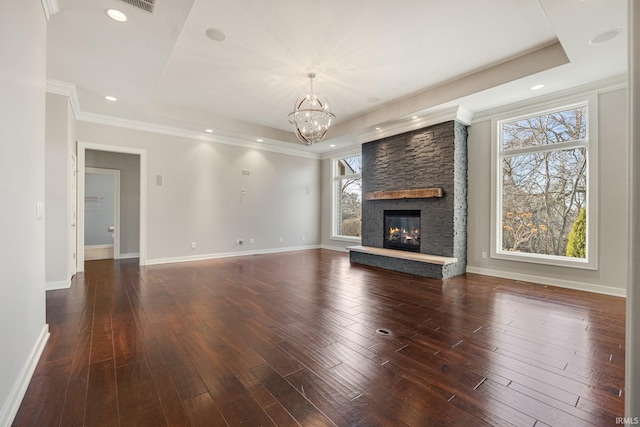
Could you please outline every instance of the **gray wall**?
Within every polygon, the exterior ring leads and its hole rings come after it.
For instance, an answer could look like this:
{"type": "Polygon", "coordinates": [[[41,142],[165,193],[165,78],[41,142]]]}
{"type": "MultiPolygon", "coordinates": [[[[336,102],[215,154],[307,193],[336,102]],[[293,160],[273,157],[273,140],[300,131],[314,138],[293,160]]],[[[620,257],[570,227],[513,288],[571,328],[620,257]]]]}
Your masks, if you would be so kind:
{"type": "Polygon", "coordinates": [[[320,160],[177,136],[173,136],[84,122],[78,122],[78,138],[80,142],[132,147],[147,150],[147,176],[143,177],[147,186],[147,263],[168,262],[234,253],[266,251],[320,245],[320,160]],[[156,185],[156,175],[164,176],[164,186],[156,185]],[[251,176],[241,174],[243,169],[251,170],[251,176]],[[236,245],[236,239],[244,239],[245,245],[236,245]],[[191,242],[196,242],[196,248],[192,249],[191,242]],[[251,237],[255,243],[249,244],[251,237]]]}
{"type": "Polygon", "coordinates": [[[36,0],[2,0],[0,4],[0,56],[3,60],[1,65],[0,92],[2,96],[0,107],[0,219],[1,228],[0,263],[0,341],[3,347],[0,353],[0,425],[10,425],[14,417],[48,335],[45,317],[45,220],[36,218],[36,203],[45,203],[45,90],[46,68],[46,20],[41,2],[36,0]]]}
{"type": "Polygon", "coordinates": [[[90,167],[120,170],[120,237],[120,257],[137,256],[139,251],[140,217],[140,155],[92,150],[85,150],[85,167],[90,167]]]}
{"type": "Polygon", "coordinates": [[[628,215],[627,184],[629,177],[626,159],[627,153],[627,127],[626,90],[616,90],[598,95],[599,118],[598,122],[599,132],[599,265],[596,271],[494,259],[481,257],[482,252],[490,253],[491,189],[491,121],[488,120],[470,125],[468,142],[469,158],[468,234],[468,271],[508,277],[527,276],[535,281],[557,283],[574,288],[624,295],[627,277],[628,235],[629,220],[628,215]]]}

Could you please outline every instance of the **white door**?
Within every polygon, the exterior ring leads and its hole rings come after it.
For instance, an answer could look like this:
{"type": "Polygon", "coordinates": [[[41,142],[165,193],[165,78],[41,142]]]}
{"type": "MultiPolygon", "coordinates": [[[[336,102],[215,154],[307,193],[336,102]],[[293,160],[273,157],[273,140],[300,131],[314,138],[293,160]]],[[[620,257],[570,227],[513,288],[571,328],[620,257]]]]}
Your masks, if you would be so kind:
{"type": "Polygon", "coordinates": [[[119,247],[119,226],[120,170],[93,168],[85,168],[85,177],[84,218],[84,261],[104,259],[119,259],[120,252],[119,247]]]}

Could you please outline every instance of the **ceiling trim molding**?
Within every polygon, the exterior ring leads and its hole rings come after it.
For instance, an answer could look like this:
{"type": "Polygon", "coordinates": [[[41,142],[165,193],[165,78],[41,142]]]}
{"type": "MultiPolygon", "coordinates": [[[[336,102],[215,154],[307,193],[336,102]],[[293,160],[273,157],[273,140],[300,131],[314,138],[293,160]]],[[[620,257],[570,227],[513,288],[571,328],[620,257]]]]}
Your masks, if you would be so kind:
{"type": "Polygon", "coordinates": [[[41,0],[41,1],[46,18],[49,22],[51,15],[58,13],[60,10],[58,0],[41,0]]]}
{"type": "Polygon", "coordinates": [[[79,98],[77,92],[76,86],[72,84],[65,82],[51,79],[47,79],[46,86],[46,91],[50,93],[68,97],[69,98],[74,116],[77,120],[81,111],[80,106],[79,98]]]}
{"type": "Polygon", "coordinates": [[[356,135],[356,139],[360,144],[392,136],[449,121],[454,120],[461,122],[466,125],[470,125],[473,119],[473,113],[458,105],[452,107],[421,116],[416,119],[409,118],[387,125],[381,125],[381,130],[370,130],[356,135]]]}
{"type": "Polygon", "coordinates": [[[254,149],[314,159],[320,159],[320,155],[316,153],[312,153],[300,150],[283,147],[265,145],[265,143],[249,142],[229,137],[219,137],[204,135],[202,133],[175,127],[146,122],[87,112],[83,112],[77,119],[80,121],[117,127],[172,136],[196,140],[254,149]]]}
{"type": "Polygon", "coordinates": [[[563,99],[595,93],[599,94],[627,88],[627,75],[614,77],[556,92],[522,101],[517,102],[476,113],[473,117],[472,124],[490,120],[494,117],[502,115],[520,109],[533,107],[555,101],[559,101],[563,99]]]}
{"type": "Polygon", "coordinates": [[[313,159],[320,159],[322,155],[300,149],[268,145],[266,140],[262,143],[245,141],[230,137],[219,137],[211,136],[181,128],[153,123],[82,111],[79,100],[76,85],[66,82],[47,79],[46,92],[69,97],[76,120],[81,121],[130,129],[192,139],[241,147],[313,159]]]}
{"type": "Polygon", "coordinates": [[[333,128],[333,133],[339,136],[355,132],[360,128],[371,128],[387,121],[387,117],[408,117],[423,111],[428,111],[441,105],[455,103],[464,97],[551,69],[571,62],[559,41],[556,40],[548,44],[511,59],[460,77],[430,88],[404,99],[388,104],[356,118],[339,123],[333,128]]]}
{"type": "Polygon", "coordinates": [[[321,160],[331,159],[335,159],[347,157],[359,154],[361,154],[362,150],[361,148],[361,144],[356,144],[358,145],[353,145],[345,148],[334,151],[326,152],[321,155],[321,160]]]}

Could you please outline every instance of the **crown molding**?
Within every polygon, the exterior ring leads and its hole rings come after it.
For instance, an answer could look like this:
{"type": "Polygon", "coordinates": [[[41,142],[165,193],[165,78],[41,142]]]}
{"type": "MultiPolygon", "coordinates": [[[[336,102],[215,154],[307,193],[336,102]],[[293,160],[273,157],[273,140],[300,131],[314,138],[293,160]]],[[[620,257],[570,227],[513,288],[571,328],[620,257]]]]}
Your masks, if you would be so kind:
{"type": "Polygon", "coordinates": [[[50,93],[68,97],[69,98],[74,116],[77,121],[80,114],[80,105],[77,90],[75,85],[65,82],[51,79],[47,79],[46,86],[46,91],[50,93]]]}
{"type": "Polygon", "coordinates": [[[59,12],[60,10],[58,0],[41,0],[46,19],[49,21],[51,16],[52,15],[59,12]]]}
{"type": "Polygon", "coordinates": [[[626,89],[628,85],[627,80],[627,75],[617,76],[568,89],[537,97],[526,100],[475,113],[471,124],[477,123],[490,120],[494,117],[503,115],[524,108],[534,108],[539,105],[543,105],[554,101],[558,101],[578,96],[583,96],[591,94],[600,94],[622,89],[626,89]]]}
{"type": "Polygon", "coordinates": [[[394,122],[389,125],[382,125],[381,130],[369,130],[356,136],[356,139],[360,144],[376,140],[423,128],[448,121],[455,120],[467,125],[471,124],[473,120],[473,113],[462,107],[457,105],[445,109],[428,114],[423,115],[416,119],[407,118],[394,122]]]}
{"type": "Polygon", "coordinates": [[[321,159],[321,154],[298,149],[247,141],[227,136],[204,135],[200,132],[193,131],[173,126],[163,125],[150,122],[129,119],[106,115],[83,111],[80,106],[76,85],[66,82],[48,79],[46,87],[47,92],[69,97],[76,120],[86,122],[154,133],[197,140],[265,151],[313,159],[321,159]]]}

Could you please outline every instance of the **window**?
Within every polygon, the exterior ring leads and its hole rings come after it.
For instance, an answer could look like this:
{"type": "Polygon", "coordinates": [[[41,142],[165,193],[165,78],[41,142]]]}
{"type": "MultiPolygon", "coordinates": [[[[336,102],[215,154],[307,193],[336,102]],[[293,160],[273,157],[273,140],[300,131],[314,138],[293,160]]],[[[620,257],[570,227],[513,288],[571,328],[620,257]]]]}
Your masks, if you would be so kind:
{"type": "Polygon", "coordinates": [[[596,227],[595,189],[597,185],[596,168],[595,120],[590,120],[590,115],[595,116],[595,97],[591,100],[514,118],[493,121],[497,135],[494,153],[495,200],[493,212],[493,227],[492,257],[566,266],[575,266],[595,269],[596,227]]]}
{"type": "Polygon", "coordinates": [[[362,203],[361,177],[362,167],[362,158],[361,153],[347,157],[339,158],[334,160],[334,207],[333,238],[348,240],[360,240],[361,235],[362,219],[361,209],[362,203]]]}

